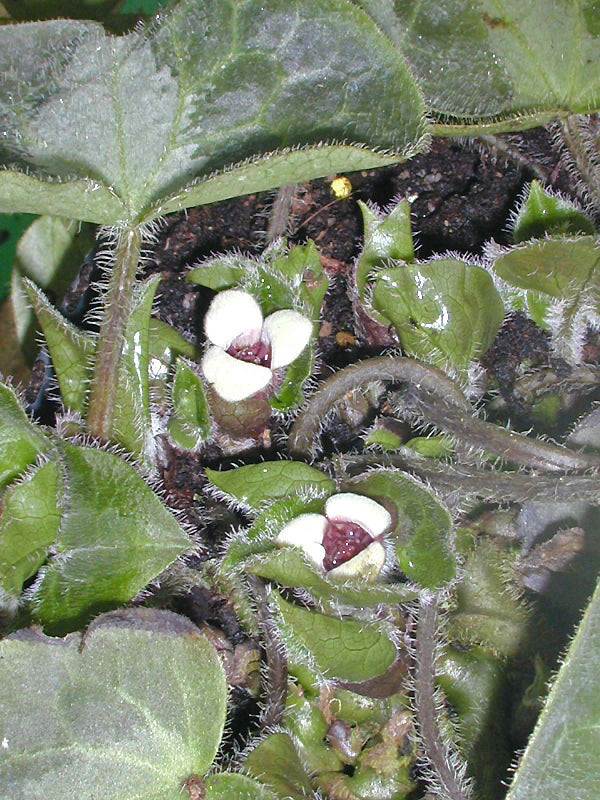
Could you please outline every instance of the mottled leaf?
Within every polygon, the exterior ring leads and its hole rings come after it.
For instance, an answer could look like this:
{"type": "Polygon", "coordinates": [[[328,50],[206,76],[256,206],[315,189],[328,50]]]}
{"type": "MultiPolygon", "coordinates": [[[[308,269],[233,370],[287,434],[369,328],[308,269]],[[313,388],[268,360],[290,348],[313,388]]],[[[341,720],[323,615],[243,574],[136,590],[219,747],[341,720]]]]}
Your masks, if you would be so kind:
{"type": "Polygon", "coordinates": [[[75,633],[62,640],[50,639],[33,630],[22,631],[0,642],[0,711],[3,745],[0,755],[0,793],[4,800],[28,797],[49,800],[77,800],[101,796],[105,800],[182,800],[182,783],[192,775],[205,773],[214,759],[225,721],[227,690],[224,672],[214,648],[188,620],[166,611],[136,609],[100,616],[86,634],[75,633]]]}
{"type": "Polygon", "coordinates": [[[600,691],[597,664],[600,645],[600,584],[587,609],[559,672],[507,795],[508,800],[528,800],[533,797],[575,797],[579,800],[596,800],[600,783],[600,765],[597,756],[600,746],[600,691]]]}
{"type": "MultiPolygon", "coordinates": [[[[364,681],[382,674],[389,668],[396,658],[396,648],[382,629],[373,622],[368,625],[362,620],[329,616],[289,603],[273,590],[270,594],[274,608],[278,610],[281,617],[280,633],[287,649],[299,646],[307,651],[308,657],[326,677],[352,681],[364,681]]],[[[292,649],[291,660],[295,660],[295,653],[292,649]]]]}
{"type": "Polygon", "coordinates": [[[503,303],[488,273],[483,269],[452,258],[445,258],[424,263],[384,270],[378,273],[373,295],[373,307],[391,321],[397,332],[404,350],[408,354],[443,368],[450,364],[465,377],[470,364],[486,352],[502,324],[504,313],[503,303]]]}
{"type": "Polygon", "coordinates": [[[207,478],[219,489],[250,508],[257,509],[268,501],[284,499],[302,490],[315,489],[324,494],[331,494],[335,489],[335,482],[321,471],[302,462],[281,460],[248,465],[225,471],[206,469],[207,478]]]}
{"type": "Polygon", "coordinates": [[[437,500],[434,495],[413,479],[398,472],[380,470],[366,477],[352,482],[351,489],[381,502],[393,505],[398,516],[391,534],[400,567],[409,579],[423,587],[431,589],[441,589],[455,576],[455,560],[450,547],[452,527],[450,515],[437,500]]]}
{"type": "Polygon", "coordinates": [[[97,613],[128,602],[174,560],[190,549],[192,543],[175,518],[162,503],[158,497],[129,464],[110,452],[63,443],[58,445],[65,474],[66,491],[61,525],[54,554],[42,569],[29,595],[35,614],[50,632],[63,633],[81,626],[97,613]]]}
{"type": "MultiPolygon", "coordinates": [[[[480,124],[485,123],[487,130],[517,130],[544,123],[553,117],[576,113],[588,113],[598,108],[600,93],[600,41],[593,2],[578,3],[571,0],[534,0],[524,3],[513,0],[438,0],[428,4],[403,3],[392,0],[358,0],[396,43],[412,65],[430,106],[436,113],[480,124]]],[[[453,133],[451,124],[440,129],[441,133],[453,133]]],[[[458,133],[469,130],[457,124],[458,133]]]]}
{"type": "Polygon", "coordinates": [[[181,0],[151,26],[119,37],[108,36],[100,25],[66,20],[1,27],[0,32],[0,71],[5,77],[0,90],[0,117],[4,132],[0,157],[10,169],[0,171],[0,210],[48,213],[105,224],[130,226],[176,210],[346,170],[364,169],[391,163],[416,152],[424,136],[423,105],[417,85],[400,54],[367,15],[348,0],[299,0],[292,6],[277,0],[224,4],[218,0],[181,0]]]}

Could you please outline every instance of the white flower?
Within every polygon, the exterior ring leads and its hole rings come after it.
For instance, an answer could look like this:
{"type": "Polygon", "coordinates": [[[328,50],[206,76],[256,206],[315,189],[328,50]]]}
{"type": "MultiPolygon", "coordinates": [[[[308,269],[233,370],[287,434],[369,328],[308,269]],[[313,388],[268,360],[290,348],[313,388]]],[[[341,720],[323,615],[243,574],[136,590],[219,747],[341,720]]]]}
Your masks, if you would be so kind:
{"type": "Polygon", "coordinates": [[[335,578],[360,577],[366,580],[375,579],[385,564],[385,552],[381,539],[384,532],[390,528],[392,520],[388,511],[381,505],[370,498],[352,493],[339,493],[328,498],[325,504],[325,516],[313,513],[301,514],[285,525],[275,539],[277,546],[292,546],[300,548],[308,560],[335,578]]]}
{"type": "Polygon", "coordinates": [[[259,304],[249,293],[236,288],[218,293],[209,306],[204,322],[205,334],[210,344],[202,360],[202,370],[207,381],[212,384],[218,395],[228,402],[237,402],[245,399],[268,387],[273,378],[273,371],[286,366],[296,359],[308,344],[312,333],[312,322],[297,311],[281,310],[270,315],[264,320],[259,304]]]}

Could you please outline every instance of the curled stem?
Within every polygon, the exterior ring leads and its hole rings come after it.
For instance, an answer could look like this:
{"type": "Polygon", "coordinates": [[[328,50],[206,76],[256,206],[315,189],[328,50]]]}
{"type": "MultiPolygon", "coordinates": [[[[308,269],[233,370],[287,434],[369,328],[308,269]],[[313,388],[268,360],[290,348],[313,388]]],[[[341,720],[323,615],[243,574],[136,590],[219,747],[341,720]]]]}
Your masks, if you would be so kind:
{"type": "Polygon", "coordinates": [[[415,652],[416,660],[414,687],[417,724],[428,770],[433,778],[433,795],[449,800],[466,800],[472,795],[464,779],[465,765],[455,751],[451,751],[447,744],[443,741],[437,721],[438,712],[435,700],[436,652],[437,654],[439,621],[438,600],[432,595],[422,595],[417,623],[415,652]]]}
{"type": "Polygon", "coordinates": [[[414,416],[423,421],[451,434],[462,444],[466,444],[482,452],[493,454],[513,464],[531,467],[543,471],[558,471],[581,470],[600,467],[600,457],[571,450],[567,448],[511,431],[480,419],[464,409],[456,406],[423,387],[418,387],[403,394],[396,409],[400,415],[414,416]]]}
{"type": "Polygon", "coordinates": [[[440,464],[434,460],[425,458],[416,454],[407,447],[396,453],[372,453],[344,456],[340,470],[341,476],[351,478],[373,468],[385,468],[398,469],[415,475],[440,493],[451,508],[463,508],[481,500],[502,503],[520,503],[540,501],[559,502],[586,501],[593,504],[600,504],[600,484],[597,474],[579,474],[551,475],[528,472],[511,472],[465,465],[440,464]]]}
{"type": "Polygon", "coordinates": [[[87,419],[88,430],[94,436],[109,442],[113,437],[113,431],[116,411],[117,391],[120,379],[120,364],[124,341],[125,329],[130,316],[135,284],[135,278],[139,263],[141,248],[141,234],[140,227],[120,231],[115,249],[114,258],[108,287],[103,298],[103,311],[99,334],[87,419]]]}
{"type": "Polygon", "coordinates": [[[298,417],[291,430],[288,442],[289,451],[294,455],[302,457],[310,457],[317,436],[321,428],[323,420],[332,409],[347,393],[360,388],[371,382],[385,380],[390,381],[407,382],[444,396],[466,410],[469,406],[459,387],[439,369],[409,358],[401,357],[380,357],[364,361],[341,370],[326,380],[310,400],[308,405],[298,417]]]}

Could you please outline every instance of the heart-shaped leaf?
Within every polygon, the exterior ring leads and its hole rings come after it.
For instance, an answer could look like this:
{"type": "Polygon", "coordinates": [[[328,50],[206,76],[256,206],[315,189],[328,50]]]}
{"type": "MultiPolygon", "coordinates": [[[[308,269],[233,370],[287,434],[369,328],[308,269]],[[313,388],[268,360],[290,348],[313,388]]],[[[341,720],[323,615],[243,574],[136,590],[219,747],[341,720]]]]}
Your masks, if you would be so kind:
{"type": "Polygon", "coordinates": [[[369,18],[350,0],[300,0],[293,5],[263,0],[225,6],[218,0],[181,0],[147,29],[118,37],[108,36],[100,25],[67,20],[6,26],[0,29],[0,117],[3,136],[0,158],[9,169],[0,171],[0,210],[51,213],[110,225],[131,226],[179,209],[329,174],[389,164],[417,151],[424,137],[424,108],[417,85],[402,56],[369,18]]]}
{"type": "Polygon", "coordinates": [[[405,352],[442,368],[452,365],[465,379],[470,364],[486,352],[501,326],[504,315],[504,305],[487,271],[454,258],[443,258],[420,264],[412,264],[379,272],[373,293],[373,307],[393,323],[405,352]]]}
{"type": "Polygon", "coordinates": [[[28,592],[35,614],[50,631],[61,634],[81,626],[97,613],[128,602],[174,560],[190,549],[191,541],[173,516],[130,465],[112,453],[91,448],[58,443],[65,479],[65,498],[62,510],[62,519],[54,553],[28,592]]]}
{"type": "MultiPolygon", "coordinates": [[[[431,108],[437,113],[471,122],[485,123],[488,130],[517,130],[541,124],[556,116],[590,112],[598,108],[600,96],[600,39],[598,35],[597,7],[592,0],[582,3],[565,0],[532,0],[524,4],[516,0],[439,0],[425,4],[402,3],[391,0],[357,0],[398,45],[413,67],[431,108]]],[[[452,124],[440,127],[440,133],[452,133],[452,124]]],[[[457,126],[459,133],[469,128],[457,126]]]]}
{"type": "Polygon", "coordinates": [[[355,682],[365,681],[384,673],[396,659],[396,648],[386,633],[373,621],[368,626],[363,620],[330,616],[300,607],[286,601],[274,589],[269,594],[282,639],[288,650],[288,656],[292,662],[307,659],[309,666],[316,668],[326,677],[355,682]]]}
{"type": "Polygon", "coordinates": [[[183,783],[193,775],[203,775],[213,762],[225,721],[227,690],[224,672],[214,648],[188,620],[166,611],[137,609],[107,614],[97,619],[85,635],[73,634],[62,640],[50,639],[32,630],[22,631],[0,642],[0,715],[3,739],[0,754],[0,782],[3,798],[35,797],[47,800],[77,800],[99,796],[106,800],[181,800],[183,783]]]}
{"type": "Polygon", "coordinates": [[[220,490],[231,496],[244,505],[256,510],[269,501],[284,499],[299,491],[314,489],[324,494],[331,494],[335,489],[335,482],[321,471],[302,462],[281,460],[243,466],[233,470],[221,471],[207,469],[206,474],[210,481],[220,490]]]}

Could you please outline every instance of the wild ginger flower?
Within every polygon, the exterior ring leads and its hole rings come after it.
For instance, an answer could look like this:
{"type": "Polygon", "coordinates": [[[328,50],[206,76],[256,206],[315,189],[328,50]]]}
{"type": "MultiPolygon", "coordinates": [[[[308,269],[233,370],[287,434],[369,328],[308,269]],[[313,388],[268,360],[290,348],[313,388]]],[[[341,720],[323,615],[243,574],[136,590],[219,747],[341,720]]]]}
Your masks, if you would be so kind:
{"type": "Polygon", "coordinates": [[[339,493],[328,498],[325,504],[325,515],[309,513],[299,515],[285,525],[275,539],[277,546],[292,546],[300,548],[308,560],[335,578],[359,577],[365,580],[374,580],[379,574],[385,563],[385,551],[381,540],[384,532],[390,528],[392,520],[388,511],[380,504],[368,497],[351,493],[339,493]]]}
{"type": "Polygon", "coordinates": [[[206,379],[222,399],[228,402],[238,402],[246,399],[269,387],[273,381],[274,371],[287,366],[297,358],[309,343],[312,332],[312,322],[294,309],[274,312],[264,320],[259,304],[247,291],[232,289],[218,293],[209,306],[204,323],[205,334],[210,344],[202,359],[202,369],[206,379]]]}

